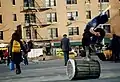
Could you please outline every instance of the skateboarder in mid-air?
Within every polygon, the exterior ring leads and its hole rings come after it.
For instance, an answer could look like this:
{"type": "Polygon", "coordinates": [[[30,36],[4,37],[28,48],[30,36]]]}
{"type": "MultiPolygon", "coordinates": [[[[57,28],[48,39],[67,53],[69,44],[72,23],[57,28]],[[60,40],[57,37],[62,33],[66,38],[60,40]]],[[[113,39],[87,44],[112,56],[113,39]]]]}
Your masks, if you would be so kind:
{"type": "Polygon", "coordinates": [[[102,46],[102,44],[101,43],[105,35],[105,33],[104,29],[100,27],[100,24],[104,24],[104,23],[108,22],[108,14],[107,16],[106,11],[103,12],[94,18],[89,22],[88,23],[85,28],[84,31],[82,41],[82,45],[85,50],[85,47],[90,47],[93,51],[94,49],[94,45],[97,44],[98,46],[102,46]]]}

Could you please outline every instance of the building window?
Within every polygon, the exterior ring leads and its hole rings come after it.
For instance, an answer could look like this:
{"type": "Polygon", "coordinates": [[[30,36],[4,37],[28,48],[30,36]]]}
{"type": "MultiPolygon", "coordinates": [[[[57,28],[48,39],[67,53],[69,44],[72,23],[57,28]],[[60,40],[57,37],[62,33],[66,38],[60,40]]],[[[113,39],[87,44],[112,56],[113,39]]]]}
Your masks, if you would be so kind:
{"type": "Polygon", "coordinates": [[[2,15],[0,15],[0,23],[2,23],[2,15]]]}
{"type": "Polygon", "coordinates": [[[120,15],[120,8],[119,11],[118,10],[119,13],[119,17],[120,15]]]}
{"type": "Polygon", "coordinates": [[[30,14],[30,22],[32,23],[36,23],[36,18],[35,14],[30,14]]]}
{"type": "MultiPolygon", "coordinates": [[[[109,19],[110,17],[110,11],[108,11],[110,10],[106,11],[106,13],[108,16],[109,19]]],[[[103,10],[99,10],[100,14],[103,10]]]]}
{"type": "Polygon", "coordinates": [[[54,38],[58,37],[58,29],[56,28],[48,28],[48,34],[49,38],[54,38]]]}
{"type": "Polygon", "coordinates": [[[79,27],[69,27],[69,35],[79,35],[79,27]]]}
{"type": "Polygon", "coordinates": [[[28,29],[26,29],[26,38],[29,39],[31,38],[31,31],[28,27],[28,29]]]}
{"type": "Polygon", "coordinates": [[[56,13],[48,13],[47,16],[47,22],[57,22],[57,17],[56,13]]]}
{"type": "Polygon", "coordinates": [[[1,0],[0,1],[0,8],[1,6],[1,0]]]}
{"type": "Polygon", "coordinates": [[[16,14],[13,14],[13,21],[17,21],[17,17],[16,14]]]}
{"type": "Polygon", "coordinates": [[[86,0],[85,3],[91,3],[91,1],[90,0],[86,0]]]}
{"type": "Polygon", "coordinates": [[[78,12],[77,11],[75,12],[67,12],[67,13],[68,20],[72,20],[71,21],[75,20],[78,16],[78,12]]]}
{"type": "Polygon", "coordinates": [[[89,10],[90,11],[86,11],[86,17],[87,19],[91,19],[91,11],[89,10]]]}
{"type": "Polygon", "coordinates": [[[36,18],[35,14],[25,14],[25,23],[36,23],[36,18]]]}
{"type": "Polygon", "coordinates": [[[35,39],[37,39],[37,30],[35,28],[34,32],[35,36],[35,39]]]}
{"type": "Polygon", "coordinates": [[[104,24],[103,26],[103,30],[104,29],[106,33],[111,33],[111,29],[110,25],[104,24]]]}
{"type": "Polygon", "coordinates": [[[14,0],[12,0],[12,4],[15,5],[16,1],[14,0]]]}
{"type": "Polygon", "coordinates": [[[49,7],[56,6],[56,0],[46,0],[46,6],[49,7]]]}
{"type": "Polygon", "coordinates": [[[109,0],[98,0],[98,2],[109,2],[109,0]]]}
{"type": "Polygon", "coordinates": [[[0,31],[0,40],[3,40],[3,31],[0,31]]]}
{"type": "Polygon", "coordinates": [[[35,7],[34,0],[24,0],[24,7],[35,7]]]}
{"type": "Polygon", "coordinates": [[[106,13],[108,16],[109,19],[110,17],[110,13],[109,9],[106,13]]]}
{"type": "Polygon", "coordinates": [[[29,14],[25,14],[25,23],[30,23],[30,19],[29,14]]]}
{"type": "Polygon", "coordinates": [[[37,39],[37,29],[33,28],[32,29],[32,33],[31,34],[33,39],[37,39]]]}
{"type": "Polygon", "coordinates": [[[77,4],[77,0],[66,0],[66,3],[69,4],[77,4]]]}

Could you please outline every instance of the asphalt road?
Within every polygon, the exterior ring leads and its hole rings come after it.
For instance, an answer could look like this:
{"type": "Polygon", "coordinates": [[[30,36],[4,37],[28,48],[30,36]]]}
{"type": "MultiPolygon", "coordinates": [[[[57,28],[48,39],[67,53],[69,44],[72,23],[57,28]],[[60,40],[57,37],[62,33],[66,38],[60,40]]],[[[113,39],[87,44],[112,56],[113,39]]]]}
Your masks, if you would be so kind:
{"type": "Polygon", "coordinates": [[[102,62],[102,61],[100,62],[101,64],[102,71],[99,79],[93,79],[85,80],[69,81],[69,80],[65,72],[66,72],[66,67],[62,65],[64,65],[64,64],[63,60],[51,60],[49,61],[43,61],[32,63],[31,63],[27,66],[23,65],[22,63],[21,65],[22,69],[22,73],[20,75],[16,75],[14,71],[10,71],[8,67],[6,65],[2,64],[0,66],[0,82],[120,82],[120,63],[106,62],[102,62]]]}

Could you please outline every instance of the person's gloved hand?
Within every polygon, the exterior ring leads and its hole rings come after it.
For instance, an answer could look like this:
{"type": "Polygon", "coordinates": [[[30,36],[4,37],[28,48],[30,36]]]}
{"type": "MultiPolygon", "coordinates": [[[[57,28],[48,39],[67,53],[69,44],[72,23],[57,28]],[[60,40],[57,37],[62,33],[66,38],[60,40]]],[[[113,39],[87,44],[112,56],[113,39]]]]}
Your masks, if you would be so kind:
{"type": "Polygon", "coordinates": [[[100,36],[100,32],[95,32],[94,35],[96,36],[100,36]]]}
{"type": "Polygon", "coordinates": [[[100,36],[100,32],[98,32],[94,31],[94,27],[93,26],[90,30],[89,29],[90,33],[94,34],[96,36],[100,36]]]}

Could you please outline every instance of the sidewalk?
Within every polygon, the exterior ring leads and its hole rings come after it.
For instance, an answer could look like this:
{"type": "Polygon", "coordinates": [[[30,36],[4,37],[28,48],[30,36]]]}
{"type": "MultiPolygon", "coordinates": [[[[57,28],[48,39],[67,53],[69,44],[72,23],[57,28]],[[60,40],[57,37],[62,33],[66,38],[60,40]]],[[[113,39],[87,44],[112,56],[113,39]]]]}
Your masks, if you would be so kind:
{"type": "MultiPolygon", "coordinates": [[[[64,66],[62,66],[63,60],[49,60],[51,61],[41,62],[38,64],[31,64],[27,66],[22,66],[22,73],[19,75],[17,75],[13,72],[9,72],[2,74],[1,72],[0,77],[0,82],[26,82],[26,81],[31,82],[72,82],[68,80],[68,76],[66,74],[66,67],[64,66]],[[33,67],[35,68],[30,68],[33,67]]],[[[105,62],[101,61],[101,65],[102,71],[99,79],[95,79],[85,80],[71,81],[74,82],[118,82],[120,81],[119,76],[120,78],[120,63],[115,63],[105,62]]]]}

